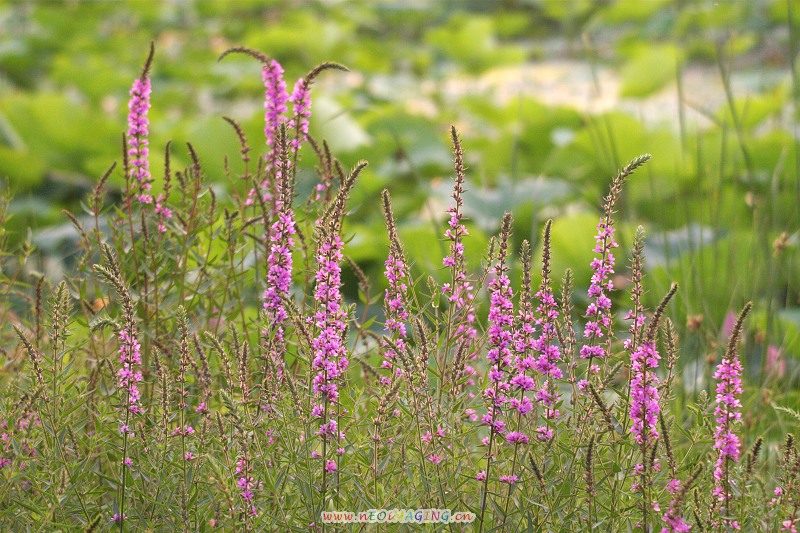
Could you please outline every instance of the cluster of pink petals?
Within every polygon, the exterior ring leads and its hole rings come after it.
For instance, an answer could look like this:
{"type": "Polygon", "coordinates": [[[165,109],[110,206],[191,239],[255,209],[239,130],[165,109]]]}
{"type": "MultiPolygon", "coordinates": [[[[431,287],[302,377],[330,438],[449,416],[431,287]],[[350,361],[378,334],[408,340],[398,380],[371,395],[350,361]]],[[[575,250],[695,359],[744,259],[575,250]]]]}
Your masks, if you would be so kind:
{"type": "Polygon", "coordinates": [[[266,161],[269,169],[275,165],[279,155],[279,149],[276,140],[281,125],[285,120],[284,114],[287,109],[286,103],[288,98],[284,76],[284,69],[277,60],[272,60],[262,68],[262,78],[265,88],[265,100],[264,104],[265,112],[265,132],[266,143],[270,150],[267,156],[266,161]]]}
{"type": "MultiPolygon", "coordinates": [[[[459,196],[456,206],[451,206],[448,211],[450,218],[448,222],[448,228],[445,232],[445,237],[450,240],[450,254],[443,259],[443,265],[454,270],[454,283],[445,283],[442,287],[442,291],[456,311],[464,315],[464,320],[459,322],[455,335],[456,339],[476,339],[477,331],[473,325],[475,318],[475,313],[472,305],[474,298],[473,288],[464,271],[465,251],[464,245],[461,241],[462,237],[469,234],[467,229],[461,220],[462,216],[459,209],[461,200],[459,196]]],[[[474,369],[468,365],[466,372],[470,375],[474,374],[474,369]]],[[[466,384],[473,386],[474,381],[471,377],[466,384]]],[[[470,354],[471,359],[475,354],[470,354]]]]}
{"type": "Polygon", "coordinates": [[[668,511],[662,515],[662,520],[664,521],[665,527],[662,528],[661,533],[685,533],[691,531],[691,526],[687,524],[680,512],[680,506],[675,498],[676,494],[680,491],[681,485],[679,480],[673,478],[667,485],[669,492],[673,495],[673,499],[670,504],[668,511]]]}
{"type": "Polygon", "coordinates": [[[129,93],[130,97],[129,103],[128,128],[126,137],[131,170],[131,177],[136,180],[139,189],[137,199],[142,204],[151,204],[155,202],[155,211],[158,216],[158,231],[162,233],[166,232],[165,221],[172,218],[172,211],[166,207],[167,189],[154,200],[150,193],[152,186],[152,179],[149,164],[149,124],[148,113],[151,106],[151,80],[147,75],[136,78],[129,93]]]}
{"type": "Polygon", "coordinates": [[[337,437],[338,433],[335,419],[325,420],[325,405],[337,402],[339,395],[337,380],[348,368],[347,352],[344,341],[347,317],[341,292],[341,265],[343,244],[338,234],[333,233],[326,236],[319,246],[316,259],[318,267],[314,295],[317,306],[313,321],[317,334],[312,343],[313,354],[312,369],[316,373],[312,382],[314,394],[317,398],[312,410],[314,417],[323,418],[318,434],[324,438],[337,437]]]}
{"type": "Polygon", "coordinates": [[[716,393],[716,406],[715,410],[716,426],[714,438],[715,442],[713,448],[719,452],[715,465],[714,478],[717,484],[713,494],[723,502],[726,498],[726,488],[723,482],[727,471],[727,463],[728,459],[738,462],[740,455],[740,439],[732,430],[733,424],[741,420],[741,403],[738,396],[742,393],[742,386],[741,379],[742,367],[735,353],[731,355],[726,355],[717,367],[713,378],[717,380],[716,393]]]}
{"type": "Polygon", "coordinates": [[[660,357],[653,341],[645,341],[631,355],[631,398],[630,417],[632,421],[631,432],[639,445],[652,446],[659,437],[657,426],[660,409],[658,388],[659,380],[653,371],[657,368],[660,357]]]}
{"type": "MultiPolygon", "coordinates": [[[[264,103],[265,115],[265,125],[264,132],[268,152],[265,157],[265,170],[269,171],[276,167],[280,154],[280,149],[277,140],[281,125],[286,119],[284,115],[287,109],[286,103],[288,99],[284,77],[284,68],[275,60],[271,60],[262,68],[262,78],[265,88],[265,99],[264,103]]],[[[275,181],[269,180],[264,180],[261,186],[262,190],[262,199],[267,202],[276,197],[276,190],[275,181]]],[[[251,205],[255,203],[256,190],[251,188],[245,205],[251,205]]]]}
{"type": "Polygon", "coordinates": [[[540,329],[540,335],[534,343],[533,347],[538,357],[533,367],[545,378],[537,393],[537,400],[545,407],[544,416],[548,419],[555,419],[559,418],[559,411],[554,407],[560,399],[556,383],[556,379],[561,379],[563,375],[558,363],[561,359],[561,351],[556,341],[557,335],[555,321],[558,317],[557,305],[553,295],[550,278],[545,278],[535,297],[540,301],[537,311],[539,317],[535,320],[540,329]]]}
{"type": "Polygon", "coordinates": [[[148,112],[150,108],[151,84],[150,80],[147,76],[137,78],[134,82],[130,92],[127,139],[131,170],[131,176],[137,181],[139,188],[139,194],[138,199],[140,203],[149,204],[153,202],[153,198],[149,193],[151,186],[151,176],[149,168],[148,112]]]}
{"type": "Polygon", "coordinates": [[[255,507],[252,502],[255,496],[254,491],[256,488],[260,488],[260,484],[256,483],[252,475],[252,468],[247,460],[243,458],[236,462],[236,466],[235,473],[238,477],[237,482],[237,486],[240,491],[240,496],[247,506],[249,505],[248,513],[252,516],[257,516],[257,512],[255,507]]]}
{"type": "Polygon", "coordinates": [[[580,349],[580,358],[602,358],[609,355],[600,341],[610,335],[612,325],[611,310],[611,301],[606,292],[613,290],[613,282],[610,278],[614,273],[614,267],[615,261],[612,250],[618,246],[614,238],[615,228],[603,218],[597,226],[596,245],[593,251],[600,256],[591,261],[592,275],[588,296],[593,300],[588,307],[585,316],[587,320],[584,331],[585,344],[580,349]]]}
{"type": "MultiPolygon", "coordinates": [[[[137,385],[143,378],[141,371],[137,367],[141,366],[141,346],[137,339],[137,333],[135,329],[132,325],[128,325],[119,332],[119,337],[120,345],[118,350],[120,367],[117,373],[119,388],[127,391],[126,407],[133,415],[142,412],[141,399],[141,395],[137,385]]],[[[123,426],[126,432],[130,431],[127,426],[123,426]]]]}
{"type": "MultiPolygon", "coordinates": [[[[399,258],[390,252],[385,263],[385,269],[384,273],[389,285],[385,292],[385,306],[386,320],[384,326],[385,332],[390,336],[394,337],[396,347],[401,350],[405,347],[406,327],[405,323],[408,319],[408,313],[403,304],[404,296],[408,288],[408,266],[399,258]]],[[[390,370],[395,369],[395,360],[396,352],[384,342],[384,360],[381,366],[390,370]]],[[[391,382],[391,378],[382,375],[381,381],[384,386],[388,386],[391,382]]],[[[402,373],[401,368],[396,368],[398,374],[402,373]]]]}
{"type": "Polygon", "coordinates": [[[307,81],[303,78],[299,78],[294,86],[292,94],[289,98],[293,105],[293,112],[294,116],[289,123],[288,128],[291,131],[297,131],[297,138],[291,140],[291,150],[296,153],[300,147],[302,142],[307,138],[309,127],[309,119],[311,115],[311,100],[309,87],[307,81]]]}
{"type": "Polygon", "coordinates": [[[513,293],[509,279],[505,272],[505,265],[499,261],[494,270],[496,277],[489,286],[490,300],[490,307],[488,321],[489,350],[487,354],[487,360],[491,366],[489,372],[489,380],[483,394],[490,403],[490,410],[483,420],[484,424],[488,425],[495,431],[502,434],[505,429],[505,424],[499,420],[501,407],[508,399],[505,394],[511,389],[511,385],[506,378],[506,372],[513,363],[512,356],[513,340],[513,293]]]}
{"type": "Polygon", "coordinates": [[[159,233],[165,233],[167,229],[165,224],[165,220],[172,218],[172,212],[166,205],[166,194],[159,194],[155,201],[155,213],[159,216],[158,229],[159,233]]]}
{"type": "Polygon", "coordinates": [[[284,299],[290,290],[292,273],[292,248],[294,244],[292,236],[296,233],[294,217],[294,213],[291,206],[279,206],[279,212],[269,231],[270,249],[268,259],[267,284],[263,296],[263,307],[267,314],[267,318],[273,329],[273,340],[278,345],[283,342],[284,336],[283,324],[288,316],[284,299]]]}

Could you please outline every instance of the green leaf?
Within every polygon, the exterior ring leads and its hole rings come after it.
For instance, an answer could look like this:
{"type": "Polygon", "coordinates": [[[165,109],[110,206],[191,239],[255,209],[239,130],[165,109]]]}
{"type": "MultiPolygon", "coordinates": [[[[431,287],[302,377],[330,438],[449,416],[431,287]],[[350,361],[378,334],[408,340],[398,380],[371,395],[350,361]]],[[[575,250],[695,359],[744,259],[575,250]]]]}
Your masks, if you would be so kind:
{"type": "Polygon", "coordinates": [[[622,81],[620,91],[620,95],[624,97],[642,97],[649,96],[663,87],[669,82],[675,79],[678,67],[682,59],[682,54],[676,46],[669,44],[654,45],[648,44],[642,46],[625,65],[622,69],[621,74],[622,81]]]}

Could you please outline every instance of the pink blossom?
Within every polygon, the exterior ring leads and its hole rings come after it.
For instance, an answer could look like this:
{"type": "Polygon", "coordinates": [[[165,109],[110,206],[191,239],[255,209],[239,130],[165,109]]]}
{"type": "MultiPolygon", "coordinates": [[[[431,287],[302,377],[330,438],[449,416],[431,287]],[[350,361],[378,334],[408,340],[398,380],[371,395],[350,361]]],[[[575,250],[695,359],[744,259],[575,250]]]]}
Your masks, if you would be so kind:
{"type": "Polygon", "coordinates": [[[311,115],[311,104],[309,84],[305,78],[299,78],[295,85],[292,94],[289,99],[293,104],[293,117],[289,123],[288,129],[297,131],[297,138],[293,139],[291,143],[291,148],[293,152],[297,152],[302,142],[307,138],[309,126],[309,118],[311,115]]]}
{"type": "Polygon", "coordinates": [[[657,368],[660,357],[653,341],[645,341],[631,355],[631,400],[630,417],[632,421],[631,432],[639,445],[651,446],[659,437],[657,426],[660,409],[658,388],[659,380],[653,371],[657,368]]]}
{"type": "Polygon", "coordinates": [[[715,410],[716,426],[714,437],[715,441],[713,448],[719,452],[715,465],[714,478],[717,483],[715,494],[721,500],[725,501],[727,488],[724,483],[728,459],[738,463],[740,455],[740,440],[732,428],[734,424],[741,420],[741,403],[738,397],[742,392],[741,374],[742,367],[735,353],[726,355],[717,367],[713,378],[717,380],[716,393],[716,406],[715,410]]]}
{"type": "Polygon", "coordinates": [[[593,273],[588,294],[593,300],[587,309],[585,316],[587,320],[584,331],[585,343],[581,348],[580,355],[583,359],[602,358],[609,355],[603,343],[611,336],[611,302],[606,292],[613,290],[613,282],[610,278],[614,273],[615,260],[612,250],[618,246],[614,238],[615,229],[609,215],[605,215],[597,226],[596,243],[594,251],[598,256],[590,262],[593,273]]]}
{"type": "Polygon", "coordinates": [[[136,180],[139,188],[138,199],[140,203],[150,204],[153,200],[149,193],[152,181],[149,167],[148,112],[150,108],[151,83],[147,73],[143,72],[142,76],[136,79],[130,91],[127,139],[131,170],[131,177],[136,180]]]}

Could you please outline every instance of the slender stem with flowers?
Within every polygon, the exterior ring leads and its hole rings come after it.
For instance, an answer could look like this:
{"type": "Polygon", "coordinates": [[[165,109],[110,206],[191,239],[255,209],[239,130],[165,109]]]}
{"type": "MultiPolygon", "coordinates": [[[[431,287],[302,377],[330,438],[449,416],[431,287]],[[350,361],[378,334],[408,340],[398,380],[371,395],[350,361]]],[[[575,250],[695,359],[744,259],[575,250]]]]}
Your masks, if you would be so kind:
{"type": "MultiPolygon", "coordinates": [[[[443,260],[443,265],[450,270],[450,282],[443,285],[441,289],[449,304],[446,321],[446,338],[449,346],[457,346],[466,351],[466,360],[477,358],[474,348],[477,331],[473,324],[475,319],[474,303],[476,293],[466,274],[465,253],[463,237],[470,234],[463,222],[463,199],[465,174],[464,153],[456,127],[452,126],[450,131],[454,154],[454,169],[455,175],[452,195],[453,203],[448,210],[448,226],[444,235],[449,241],[449,254],[443,260]]],[[[448,360],[448,350],[443,350],[442,358],[436,361],[440,372],[447,372],[451,367],[448,360]]],[[[476,371],[472,365],[466,363],[463,367],[463,373],[469,376],[466,384],[471,387],[475,385],[474,378],[476,371]]],[[[470,398],[474,393],[470,392],[470,398]]]]}
{"type": "Polygon", "coordinates": [[[116,373],[118,380],[118,390],[123,391],[124,400],[120,409],[124,410],[124,416],[119,429],[123,439],[122,447],[121,480],[118,498],[119,511],[111,520],[119,526],[121,532],[124,527],[125,515],[127,469],[133,467],[133,462],[128,453],[129,436],[133,433],[130,426],[132,422],[131,417],[142,413],[141,395],[137,384],[143,379],[140,368],[142,361],[134,308],[130,294],[124,282],[117,262],[110,247],[104,244],[102,250],[106,265],[95,265],[95,271],[108,283],[113,286],[122,302],[123,310],[122,326],[119,332],[119,368],[116,373]]]}
{"type": "Polygon", "coordinates": [[[734,529],[741,529],[737,521],[729,518],[732,510],[730,504],[732,493],[730,477],[730,461],[738,462],[740,455],[740,438],[734,431],[734,425],[741,421],[741,402],[739,397],[742,393],[742,385],[741,381],[742,367],[738,357],[738,344],[744,320],[752,308],[752,303],[748,302],[739,315],[733,328],[725,355],[714,373],[714,378],[717,382],[716,389],[716,405],[715,412],[716,422],[714,450],[718,452],[713,474],[716,485],[712,495],[724,505],[720,510],[723,524],[734,529]]]}
{"type": "Polygon", "coordinates": [[[586,378],[599,373],[599,367],[592,364],[595,358],[603,360],[610,355],[609,350],[612,332],[611,300],[608,293],[614,289],[611,277],[614,273],[615,258],[612,252],[618,245],[614,238],[615,230],[613,218],[615,206],[627,177],[651,158],[648,153],[634,159],[619,172],[613,180],[609,192],[604,200],[603,215],[597,227],[595,252],[598,256],[590,263],[593,272],[588,295],[593,301],[587,308],[585,316],[587,319],[584,330],[584,344],[580,350],[580,357],[588,360],[586,378]]]}
{"type": "MultiPolygon", "coordinates": [[[[502,222],[498,257],[493,270],[495,278],[489,286],[490,304],[488,322],[489,350],[486,357],[490,365],[489,376],[490,382],[482,394],[487,405],[487,413],[483,415],[482,422],[489,427],[490,434],[487,441],[486,468],[484,474],[479,521],[481,531],[485,528],[484,520],[495,440],[505,433],[506,424],[502,419],[502,407],[508,400],[506,395],[512,387],[505,374],[513,366],[512,353],[514,334],[513,328],[514,320],[513,292],[508,274],[509,268],[506,261],[511,231],[511,214],[506,212],[502,222]]],[[[513,475],[502,476],[500,480],[512,485],[518,478],[513,475]]],[[[516,433],[509,442],[516,445],[523,440],[524,435],[516,433]]]]}
{"type": "MultiPolygon", "coordinates": [[[[341,411],[338,407],[339,386],[349,365],[345,343],[348,319],[341,292],[341,267],[343,243],[340,236],[341,225],[347,199],[357,177],[366,166],[367,162],[360,162],[342,185],[332,205],[317,223],[317,232],[318,245],[316,255],[318,267],[315,277],[314,299],[316,303],[316,311],[310,319],[316,332],[312,345],[313,358],[311,368],[314,375],[312,382],[314,401],[311,411],[313,417],[321,419],[317,434],[322,442],[322,496],[321,509],[325,507],[327,487],[327,475],[338,470],[338,463],[327,456],[329,444],[338,444],[344,437],[340,422],[341,411]]],[[[336,446],[337,454],[344,451],[341,446],[336,446]]]]}
{"type": "Polygon", "coordinates": [[[656,347],[656,338],[660,321],[668,303],[677,291],[678,285],[674,283],[657,308],[641,343],[631,354],[630,417],[632,421],[631,432],[641,452],[641,463],[636,464],[634,470],[639,477],[639,481],[633,483],[632,490],[641,492],[644,500],[642,504],[642,527],[645,532],[650,531],[649,517],[650,511],[655,505],[652,501],[652,473],[659,468],[651,452],[656,445],[659,438],[657,426],[660,412],[660,399],[658,389],[659,379],[655,372],[658,367],[658,362],[661,358],[656,347]]]}

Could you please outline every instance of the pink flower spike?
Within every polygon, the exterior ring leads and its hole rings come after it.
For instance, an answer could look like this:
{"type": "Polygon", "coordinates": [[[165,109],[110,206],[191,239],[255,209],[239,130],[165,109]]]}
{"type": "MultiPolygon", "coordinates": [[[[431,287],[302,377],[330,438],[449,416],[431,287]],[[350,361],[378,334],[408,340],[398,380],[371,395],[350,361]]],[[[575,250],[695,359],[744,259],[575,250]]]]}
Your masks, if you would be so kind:
{"type": "MultiPolygon", "coordinates": [[[[149,76],[149,71],[155,51],[151,46],[150,53],[140,76],[135,80],[129,93],[130,97],[129,103],[128,128],[126,136],[128,153],[130,164],[130,177],[138,186],[137,196],[140,203],[147,204],[152,203],[153,199],[149,192],[151,188],[152,181],[149,166],[149,149],[148,112],[151,106],[150,100],[151,94],[151,82],[149,76]]],[[[133,190],[127,192],[133,195],[133,190]]]]}

